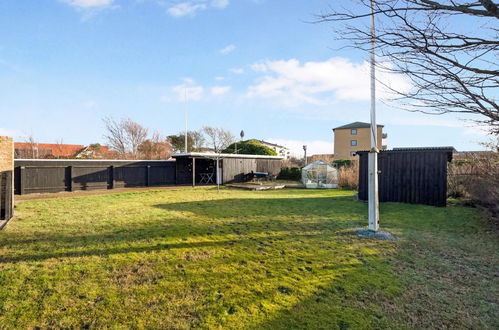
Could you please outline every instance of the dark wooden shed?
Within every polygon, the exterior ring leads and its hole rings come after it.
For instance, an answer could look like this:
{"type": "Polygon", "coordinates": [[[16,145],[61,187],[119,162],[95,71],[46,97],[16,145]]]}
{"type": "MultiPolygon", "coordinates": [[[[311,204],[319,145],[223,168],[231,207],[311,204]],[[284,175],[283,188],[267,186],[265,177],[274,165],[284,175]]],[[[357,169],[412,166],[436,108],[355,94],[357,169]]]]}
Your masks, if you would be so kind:
{"type": "MultiPolygon", "coordinates": [[[[419,148],[397,148],[380,151],[378,158],[379,184],[379,202],[396,202],[422,204],[436,206],[446,206],[447,194],[447,167],[455,151],[453,147],[423,147],[419,148]]],[[[368,151],[359,151],[359,181],[358,196],[360,200],[368,200],[368,151]]]]}
{"type": "Polygon", "coordinates": [[[172,157],[176,159],[176,172],[177,184],[190,184],[194,185],[199,184],[222,184],[240,182],[244,180],[247,174],[254,172],[268,172],[269,174],[277,176],[281,169],[281,165],[283,157],[259,155],[225,154],[191,152],[193,153],[184,153],[174,154],[172,157]]]}

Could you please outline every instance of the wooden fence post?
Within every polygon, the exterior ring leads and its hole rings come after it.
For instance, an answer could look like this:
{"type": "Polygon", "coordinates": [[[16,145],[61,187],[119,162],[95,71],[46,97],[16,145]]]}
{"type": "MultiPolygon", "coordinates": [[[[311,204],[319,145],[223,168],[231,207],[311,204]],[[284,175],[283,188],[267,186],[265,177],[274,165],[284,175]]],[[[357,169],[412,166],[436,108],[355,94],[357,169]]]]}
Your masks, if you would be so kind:
{"type": "Polygon", "coordinates": [[[195,185],[195,164],[196,166],[195,162],[196,158],[194,156],[192,159],[192,187],[196,186],[195,185]]]}
{"type": "Polygon", "coordinates": [[[113,165],[112,165],[109,167],[110,171],[110,178],[111,176],[110,185],[110,189],[114,189],[115,187],[115,170],[113,165]]]}
{"type": "Polygon", "coordinates": [[[151,172],[150,170],[151,166],[149,165],[147,165],[146,168],[146,187],[149,187],[150,185],[150,172],[151,172]]]}
{"type": "Polygon", "coordinates": [[[6,182],[5,181],[6,188],[5,186],[6,195],[4,199],[5,201],[5,213],[4,218],[8,220],[13,217],[13,204],[14,206],[13,199],[14,197],[12,191],[13,193],[13,171],[7,171],[9,172],[5,172],[5,176],[6,182]]]}
{"type": "Polygon", "coordinates": [[[68,166],[69,172],[69,191],[73,192],[74,190],[73,173],[73,166],[68,166]]]}
{"type": "Polygon", "coordinates": [[[21,166],[19,172],[19,178],[20,182],[19,187],[19,194],[21,195],[25,194],[25,183],[26,179],[25,166],[21,166]]]}

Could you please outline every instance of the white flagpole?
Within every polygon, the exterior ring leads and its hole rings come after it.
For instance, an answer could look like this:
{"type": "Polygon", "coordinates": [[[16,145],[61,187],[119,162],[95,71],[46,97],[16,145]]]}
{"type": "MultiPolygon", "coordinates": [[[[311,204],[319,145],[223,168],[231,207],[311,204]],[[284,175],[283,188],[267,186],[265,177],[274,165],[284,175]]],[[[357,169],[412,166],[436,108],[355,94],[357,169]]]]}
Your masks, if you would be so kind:
{"type": "Polygon", "coordinates": [[[378,159],[377,136],[376,113],[376,97],[375,92],[376,88],[375,79],[375,26],[374,3],[375,0],[371,0],[371,49],[370,68],[371,102],[370,119],[371,121],[370,126],[371,132],[370,136],[371,142],[371,147],[368,159],[368,175],[369,173],[368,181],[368,227],[370,231],[377,231],[379,228],[379,208],[378,185],[378,159]]]}
{"type": "Polygon", "coordinates": [[[185,144],[184,148],[184,152],[187,153],[188,153],[188,121],[187,100],[187,88],[185,88],[185,107],[184,111],[185,111],[184,117],[185,121],[185,131],[184,136],[185,134],[184,140],[184,144],[185,144]]]}

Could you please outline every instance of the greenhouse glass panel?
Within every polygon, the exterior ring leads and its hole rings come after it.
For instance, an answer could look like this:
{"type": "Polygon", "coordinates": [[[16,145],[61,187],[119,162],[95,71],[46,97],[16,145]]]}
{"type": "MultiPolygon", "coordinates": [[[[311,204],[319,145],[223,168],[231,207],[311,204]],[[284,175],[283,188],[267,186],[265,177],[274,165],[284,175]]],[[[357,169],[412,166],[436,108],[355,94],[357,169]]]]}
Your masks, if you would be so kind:
{"type": "Polygon", "coordinates": [[[326,189],[337,188],[338,184],[338,173],[337,169],[327,163],[323,161],[315,161],[306,166],[302,170],[302,181],[303,185],[307,188],[321,188],[326,189]]]}

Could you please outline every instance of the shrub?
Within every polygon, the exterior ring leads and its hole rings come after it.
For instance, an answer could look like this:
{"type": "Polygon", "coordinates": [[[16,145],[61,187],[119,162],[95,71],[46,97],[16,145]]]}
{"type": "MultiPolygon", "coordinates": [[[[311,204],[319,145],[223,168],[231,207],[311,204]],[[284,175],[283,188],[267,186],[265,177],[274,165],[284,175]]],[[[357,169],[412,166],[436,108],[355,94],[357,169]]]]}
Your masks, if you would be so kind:
{"type": "Polygon", "coordinates": [[[299,167],[285,167],[283,168],[282,168],[277,178],[277,179],[284,180],[300,181],[301,179],[301,168],[299,167]]]}
{"type": "Polygon", "coordinates": [[[237,147],[237,154],[241,154],[264,155],[277,156],[277,152],[269,147],[264,145],[259,141],[254,139],[250,139],[252,140],[241,141],[233,143],[221,152],[226,153],[235,153],[237,147]]]}
{"type": "Polygon", "coordinates": [[[479,205],[490,210],[493,216],[499,217],[499,154],[496,150],[488,152],[470,153],[459,158],[454,161],[449,165],[448,178],[448,195],[451,197],[462,198],[474,205],[479,205]]]}
{"type": "Polygon", "coordinates": [[[359,169],[358,162],[350,162],[349,166],[345,164],[338,166],[338,183],[339,187],[344,188],[353,189],[357,189],[358,187],[359,169]]]}
{"type": "Polygon", "coordinates": [[[355,162],[350,161],[352,160],[346,159],[340,159],[333,161],[333,165],[337,168],[339,168],[345,166],[353,166],[351,165],[355,162]]]}

